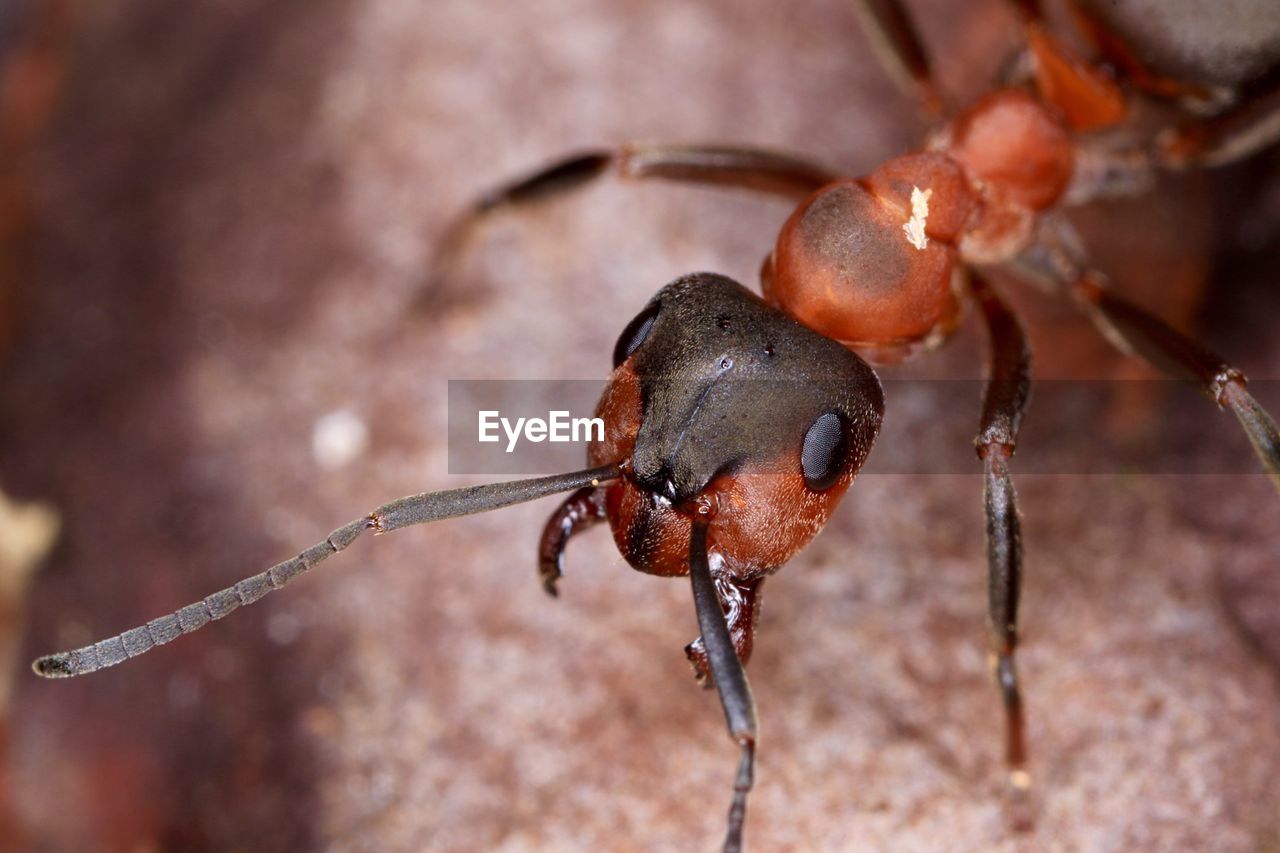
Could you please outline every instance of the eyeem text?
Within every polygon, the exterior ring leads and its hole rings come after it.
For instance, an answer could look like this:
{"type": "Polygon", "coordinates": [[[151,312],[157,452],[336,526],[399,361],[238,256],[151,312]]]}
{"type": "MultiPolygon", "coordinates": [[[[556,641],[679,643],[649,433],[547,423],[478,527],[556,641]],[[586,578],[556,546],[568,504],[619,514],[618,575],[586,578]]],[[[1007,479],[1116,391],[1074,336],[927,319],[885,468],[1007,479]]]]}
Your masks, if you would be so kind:
{"type": "Polygon", "coordinates": [[[531,442],[538,443],[545,441],[560,443],[604,440],[604,421],[600,418],[571,418],[569,411],[550,411],[546,420],[539,418],[517,418],[514,423],[495,410],[480,410],[478,414],[478,440],[483,443],[495,443],[501,440],[499,429],[505,433],[507,441],[505,452],[512,453],[521,437],[531,442]]]}

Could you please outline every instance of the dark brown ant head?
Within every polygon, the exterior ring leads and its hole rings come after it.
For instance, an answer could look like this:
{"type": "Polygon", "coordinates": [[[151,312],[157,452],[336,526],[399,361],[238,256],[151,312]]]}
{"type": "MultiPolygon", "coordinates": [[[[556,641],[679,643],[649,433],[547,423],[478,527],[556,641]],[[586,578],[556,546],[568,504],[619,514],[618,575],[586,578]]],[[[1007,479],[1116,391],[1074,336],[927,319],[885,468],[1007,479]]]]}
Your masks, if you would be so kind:
{"type": "Polygon", "coordinates": [[[622,462],[628,471],[609,507],[622,551],[639,568],[666,574],[663,541],[669,541],[672,568],[687,569],[688,535],[657,535],[668,521],[686,529],[688,516],[699,508],[715,514],[710,536],[733,533],[717,543],[753,565],[777,567],[818,531],[869,453],[883,415],[883,396],[877,377],[864,361],[838,343],[801,325],[727,277],[704,273],[684,277],[663,288],[625,329],[615,350],[615,371],[599,408],[606,425],[606,439],[592,447],[592,459],[622,462]]]}

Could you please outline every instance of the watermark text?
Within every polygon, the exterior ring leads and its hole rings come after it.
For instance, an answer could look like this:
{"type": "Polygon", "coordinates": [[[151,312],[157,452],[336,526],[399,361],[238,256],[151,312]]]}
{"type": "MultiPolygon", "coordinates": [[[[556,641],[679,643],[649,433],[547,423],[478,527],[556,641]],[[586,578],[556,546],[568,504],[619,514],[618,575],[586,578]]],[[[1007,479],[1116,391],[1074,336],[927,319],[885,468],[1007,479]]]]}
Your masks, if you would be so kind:
{"type": "Polygon", "coordinates": [[[505,452],[511,454],[522,437],[529,442],[538,443],[545,441],[557,443],[604,441],[605,423],[601,418],[572,418],[568,410],[552,410],[546,419],[535,417],[519,417],[513,423],[496,410],[479,410],[478,415],[478,441],[484,443],[495,443],[501,440],[499,429],[505,434],[507,442],[505,452]]]}

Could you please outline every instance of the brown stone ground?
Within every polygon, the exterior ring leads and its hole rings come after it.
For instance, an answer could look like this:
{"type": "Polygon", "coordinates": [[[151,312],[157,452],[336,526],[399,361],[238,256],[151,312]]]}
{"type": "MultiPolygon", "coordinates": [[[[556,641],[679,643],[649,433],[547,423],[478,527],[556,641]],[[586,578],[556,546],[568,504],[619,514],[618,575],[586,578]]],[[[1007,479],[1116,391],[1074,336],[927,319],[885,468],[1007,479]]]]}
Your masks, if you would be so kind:
{"type": "MultiPolygon", "coordinates": [[[[479,259],[425,313],[407,314],[445,220],[475,191],[569,148],[628,140],[732,140],[806,151],[859,172],[914,143],[922,129],[876,67],[843,0],[658,0],[646,3],[289,0],[185,3],[143,1],[82,7],[63,100],[31,176],[37,202],[17,342],[0,371],[0,478],[10,495],[53,502],[65,534],[28,600],[23,659],[130,627],[273,563],[386,498],[471,481],[448,475],[443,440],[447,378],[600,378],[617,332],[655,289],[682,272],[713,268],[749,283],[787,209],[773,202],[675,188],[602,186],[533,220],[494,228],[479,259]],[[352,464],[326,471],[311,450],[315,421],[343,409],[369,425],[370,445],[352,464]]],[[[713,695],[695,689],[680,647],[696,633],[688,586],[627,571],[601,530],[575,543],[560,601],[547,600],[533,577],[533,544],[551,502],[362,542],[280,596],[115,671],[59,684],[16,671],[7,765],[14,848],[81,849],[711,849],[720,839],[734,757],[713,695]]],[[[1012,837],[1001,814],[998,704],[986,674],[980,478],[888,473],[861,477],[827,532],[768,588],[753,677],[764,731],[748,831],[753,850],[1260,850],[1280,847],[1279,503],[1262,476],[1021,476],[1027,551],[1024,670],[1038,793],[1036,832],[1012,837]]],[[[1254,378],[1280,379],[1280,200],[1274,155],[1218,184],[1176,183],[1157,201],[1117,205],[1088,224],[1098,252],[1127,290],[1232,353],[1254,378]],[[1194,300],[1205,271],[1214,275],[1207,309],[1194,300]]],[[[1228,444],[1247,454],[1226,414],[1180,405],[1174,389],[1107,425],[1033,418],[1027,429],[1136,441],[1158,460],[1228,444]]],[[[1012,44],[1011,22],[989,3],[913,3],[953,91],[973,92],[1012,44]]],[[[1073,377],[1132,375],[1069,313],[1027,291],[1043,375],[1073,377]]],[[[881,470],[929,453],[929,425],[945,421],[966,442],[978,407],[939,411],[890,398],[881,470]]],[[[954,345],[890,376],[977,377],[978,339],[969,327],[954,345]]]]}

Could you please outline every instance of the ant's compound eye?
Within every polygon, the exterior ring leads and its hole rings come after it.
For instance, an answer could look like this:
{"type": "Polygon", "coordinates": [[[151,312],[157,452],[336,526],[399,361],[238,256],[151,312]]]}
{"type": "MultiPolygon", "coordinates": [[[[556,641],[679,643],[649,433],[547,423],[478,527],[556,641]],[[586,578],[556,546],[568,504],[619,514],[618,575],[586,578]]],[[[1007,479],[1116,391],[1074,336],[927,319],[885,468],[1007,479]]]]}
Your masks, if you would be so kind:
{"type": "Polygon", "coordinates": [[[814,491],[822,491],[834,484],[844,469],[849,451],[848,429],[842,416],[832,411],[818,417],[809,428],[804,439],[801,457],[802,470],[807,487],[814,491]]]}
{"type": "Polygon", "coordinates": [[[620,336],[615,347],[613,355],[613,365],[615,369],[638,349],[650,333],[660,309],[660,303],[655,302],[649,305],[628,324],[620,336]]]}

